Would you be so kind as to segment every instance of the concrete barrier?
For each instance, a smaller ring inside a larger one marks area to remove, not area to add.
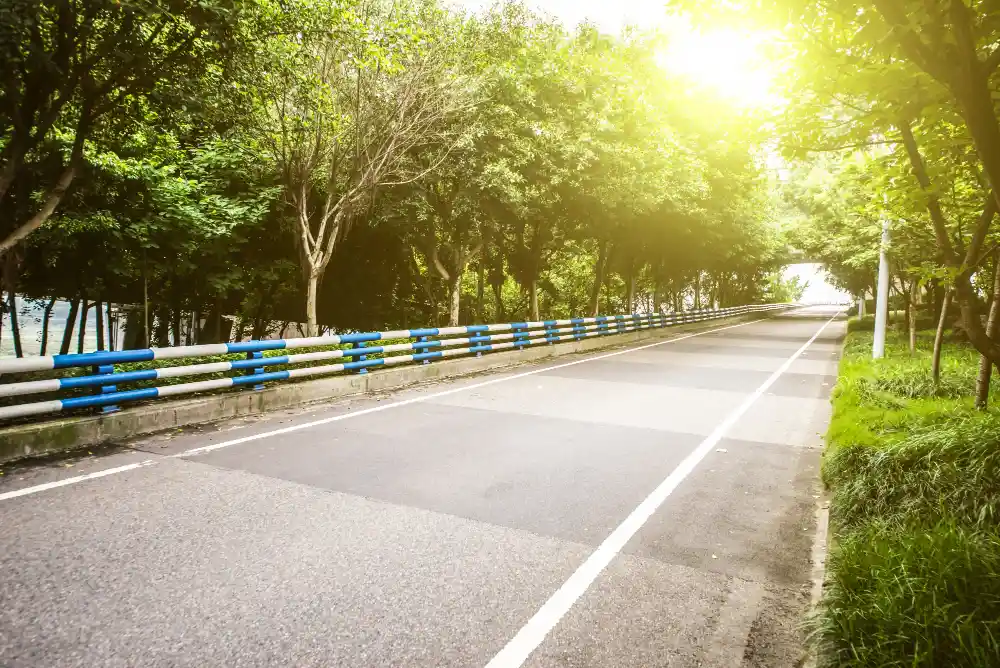
[[[159,401],[130,407],[115,413],[64,418],[0,428],[0,464],[23,458],[110,443],[116,443],[170,429],[252,415],[302,405],[333,401],[356,395],[394,390],[423,383],[461,377],[546,359],[602,349],[618,348],[653,339],[668,340],[693,331],[704,331],[759,318],[752,315],[622,334],[604,338],[587,339],[513,351],[439,361],[430,364],[383,368],[364,374],[348,374],[294,383],[283,383],[254,392],[238,391],[174,401]]]

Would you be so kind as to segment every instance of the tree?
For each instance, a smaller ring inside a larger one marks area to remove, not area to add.
[[[353,224],[367,213],[378,188],[412,182],[423,174],[410,170],[406,155],[425,147],[449,143],[447,119],[463,104],[463,83],[448,75],[454,65],[445,58],[447,51],[425,42],[415,13],[400,3],[380,3],[373,0],[346,6],[319,6],[303,4],[274,10],[283,14],[277,22],[300,21],[305,25],[297,32],[277,35],[265,45],[261,58],[266,66],[253,73],[259,83],[249,92],[255,99],[257,132],[279,171],[294,228],[306,290],[306,323],[311,336],[318,332],[317,298],[320,283],[337,245]]]
[[[0,158],[0,255],[6,254],[50,218],[62,201],[81,168],[87,142],[121,133],[141,119],[147,101],[169,98],[176,103],[190,81],[199,79],[211,65],[218,65],[226,52],[233,52],[232,29],[238,19],[238,5],[222,0],[178,1],[167,7],[155,4],[113,0],[94,0],[83,3],[66,0],[12,0],[0,8],[0,56],[5,64],[0,102],[0,130],[3,136]]]

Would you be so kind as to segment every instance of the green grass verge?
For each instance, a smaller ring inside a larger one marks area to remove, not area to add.
[[[871,360],[871,332],[862,324],[849,333],[834,398],[823,477],[832,491],[831,522],[836,539],[827,566],[827,585],[823,601],[811,623],[819,666],[1000,666],[1000,410],[974,411],[972,398],[979,356],[967,345],[950,340],[943,351],[941,382],[935,386],[930,377],[931,332],[920,332],[917,354],[910,355],[903,332],[889,332],[886,359]],[[1000,382],[993,383],[993,398],[1000,401]]]

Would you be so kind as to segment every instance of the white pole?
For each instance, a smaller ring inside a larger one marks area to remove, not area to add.
[[[889,231],[889,222],[887,218],[883,220],[877,289],[875,323],[873,347],[873,359],[878,359],[884,357],[888,305],[889,271],[887,256],[887,248],[890,240]]]

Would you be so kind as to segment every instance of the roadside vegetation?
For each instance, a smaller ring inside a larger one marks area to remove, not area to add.
[[[834,534],[823,601],[811,624],[820,666],[1000,666],[1000,409],[976,410],[974,396],[980,355],[957,335],[946,331],[940,381],[935,384],[930,373],[933,331],[918,331],[916,353],[909,353],[909,337],[904,328],[889,330],[886,359],[871,360],[871,322],[852,320],[835,394],[822,477],[831,490],[831,524]]]

